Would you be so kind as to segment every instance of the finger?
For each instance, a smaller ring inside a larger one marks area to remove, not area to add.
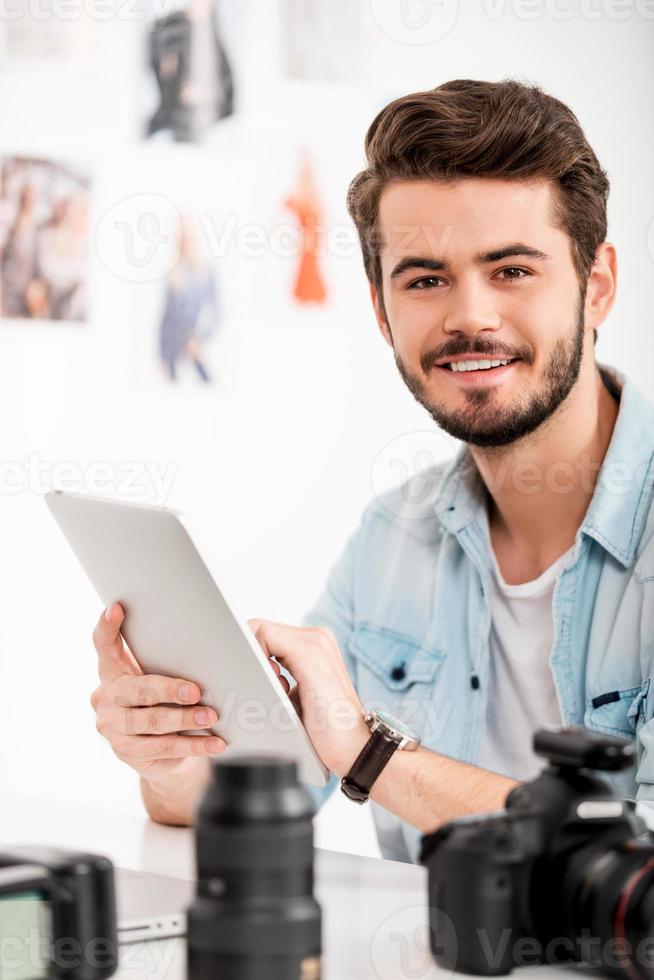
[[[195,704],[201,699],[202,693],[198,685],[188,680],[152,674],[136,677],[125,675],[119,677],[106,688],[103,697],[104,702],[120,708],[137,707],[148,707],[165,704]]]
[[[289,691],[289,697],[292,703],[301,720],[302,718],[302,709],[301,700],[297,684],[293,689]]]
[[[124,619],[124,612],[119,603],[111,603],[100,617],[93,632],[93,640],[98,655],[100,679],[104,682],[108,682],[114,678],[126,674],[135,675],[141,673],[140,668],[131,654],[127,649],[120,633],[120,628]]]
[[[159,759],[170,759],[221,754],[227,747],[226,742],[217,736],[154,735],[146,736],[129,736],[122,740],[114,740],[113,746],[117,754],[125,761],[151,761]]]
[[[247,621],[253,632],[256,632],[256,630],[259,626],[268,624],[280,627],[287,630],[297,632],[306,632],[314,628],[312,627],[300,626],[262,618],[255,617]]]
[[[275,659],[269,658],[269,662],[273,669],[278,679],[288,693],[289,685],[287,680],[282,673],[282,669],[279,664]]]
[[[287,679],[282,675],[282,671],[280,665],[271,653],[261,641],[260,637],[257,635],[259,630],[269,624],[289,631],[302,632],[306,628],[300,627],[295,627],[269,620],[264,620],[256,617],[248,620],[248,624],[263,650],[268,657],[269,662],[285,690],[287,694],[290,689],[290,685]]]
[[[310,637],[307,631],[286,626],[263,620],[252,620],[255,636],[268,658],[275,657],[286,670],[299,682],[302,676],[306,674],[309,659],[314,661],[314,671],[320,668],[321,657],[311,657],[316,651],[315,638]]]
[[[268,657],[275,657],[291,675],[298,684],[309,685],[309,689],[317,689],[323,680],[326,682],[334,676],[334,671],[340,677],[344,690],[357,697],[334,634],[327,627],[291,627],[265,620],[252,620],[254,627],[255,637]]]
[[[127,708],[119,714],[115,722],[116,730],[122,734],[135,735],[159,735],[183,732],[195,728],[207,728],[216,724],[218,720],[217,712],[210,707],[185,708],[167,707],[158,706],[149,708]]]

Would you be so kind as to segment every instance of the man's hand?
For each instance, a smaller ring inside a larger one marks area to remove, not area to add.
[[[325,765],[340,779],[346,774],[370,737],[370,733],[363,719],[363,708],[351,682],[335,637],[328,629],[294,627],[254,618],[249,623],[265,652],[281,664],[296,680],[297,686],[290,692],[316,750]],[[373,787],[370,797],[383,807],[424,832],[465,814],[493,811],[503,807],[508,793],[517,784],[514,780],[447,757],[421,746],[416,752],[396,751]]]
[[[276,661],[284,667],[297,682],[291,694],[315,749],[325,766],[338,777],[345,775],[370,737],[370,733],[363,719],[364,710],[353,686],[336,640],[330,630],[320,627],[295,627],[260,619],[251,619],[249,624],[261,646],[278,672]],[[288,690],[289,684],[280,678]]]
[[[122,607],[114,602],[101,616],[94,630],[93,638],[99,661],[100,684],[91,695],[91,704],[96,713],[98,731],[107,739],[118,758],[130,765],[151,787],[150,800],[155,796],[162,801],[161,812],[170,816],[169,822],[189,823],[198,796],[209,777],[211,756],[221,753],[227,747],[223,740],[212,735],[180,735],[182,731],[209,727],[217,722],[216,711],[198,704],[202,695],[198,685],[183,679],[143,673],[123,641],[119,630],[124,618]]]

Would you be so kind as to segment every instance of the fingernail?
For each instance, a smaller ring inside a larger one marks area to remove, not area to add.
[[[178,688],[178,695],[180,700],[189,701],[195,701],[195,694],[193,688],[190,684],[184,684],[180,684]]]
[[[112,617],[111,616],[112,604],[111,604],[105,609],[104,616],[105,620],[109,622],[110,622]]]
[[[219,738],[207,738],[207,748],[208,752],[214,754],[222,752],[226,747],[226,746],[223,740]]]
[[[202,726],[205,725],[209,725],[212,721],[212,717],[210,712],[205,709],[194,711],[194,719],[195,723]]]

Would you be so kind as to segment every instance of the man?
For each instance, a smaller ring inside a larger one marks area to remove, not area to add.
[[[347,203],[359,233],[377,322],[407,385],[439,426],[465,443],[454,462],[433,468],[418,505],[411,484],[371,502],[303,628],[252,620],[261,647],[297,681],[296,695],[315,748],[336,778],[346,777],[371,737],[362,711],[381,702],[423,739],[417,752],[395,751],[370,789],[382,852],[388,857],[416,861],[420,833],[462,814],[499,809],[513,786],[541,768],[531,749],[532,733],[542,725],[579,724],[638,743],[638,772],[611,776],[622,795],[654,800],[654,699],[649,693],[654,644],[654,409],[626,378],[594,361],[594,340],[614,301],[617,271],[615,247],[605,240],[608,181],[571,110],[538,89],[513,82],[458,81],[396,100],[379,113],[366,135],[367,168],[351,183]],[[93,696],[100,728],[119,755],[140,772],[146,806],[155,820],[188,823],[207,774],[209,753],[223,749],[219,741],[174,734],[200,722],[190,707],[152,708],[154,701],[192,704],[200,698],[196,688],[179,695],[170,679],[138,678],[119,637],[121,608],[113,605],[95,629],[102,683]]]

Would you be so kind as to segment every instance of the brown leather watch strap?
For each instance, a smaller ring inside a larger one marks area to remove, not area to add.
[[[370,738],[356,759],[347,775],[341,781],[341,790],[352,800],[361,804],[367,802],[372,787],[394,753],[398,748],[398,742],[378,730],[371,734]]]

